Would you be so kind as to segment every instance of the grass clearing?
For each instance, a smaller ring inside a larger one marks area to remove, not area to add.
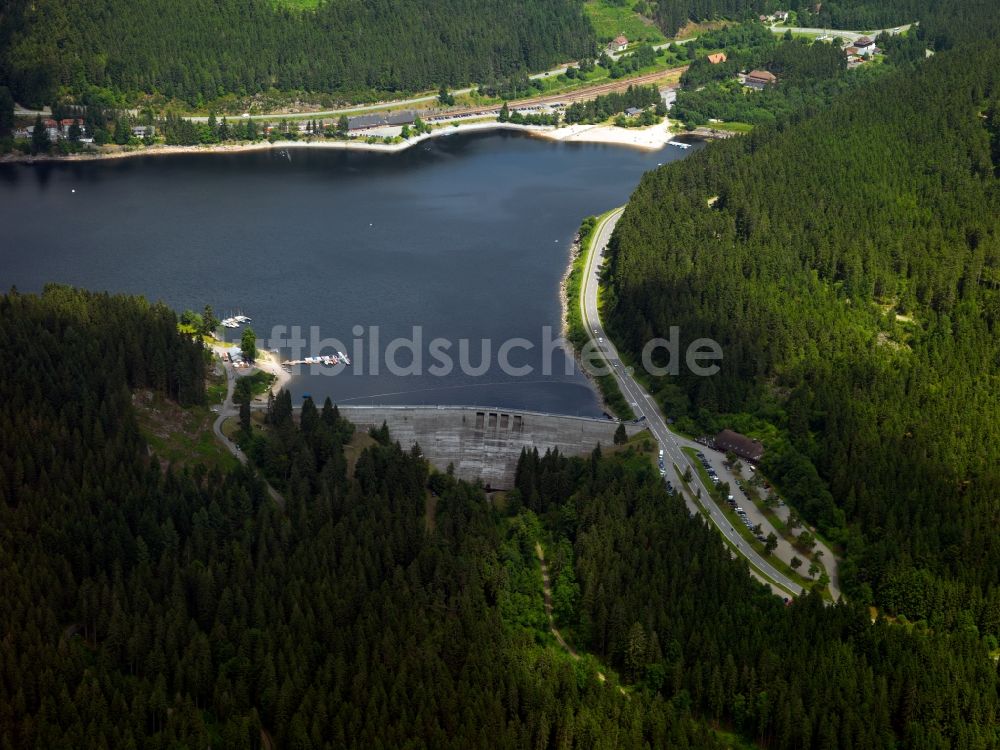
[[[681,43],[693,36],[698,36],[707,32],[724,28],[735,24],[739,22],[728,20],[717,20],[698,22],[690,21],[678,30],[674,39]]]
[[[249,375],[238,377],[235,384],[234,395],[234,399],[237,403],[242,402],[241,393],[249,392],[252,397],[262,396],[269,391],[276,378],[274,375],[263,370],[257,370]]]
[[[202,463],[209,467],[227,471],[235,467],[238,462],[218,441],[213,432],[213,425],[216,415],[205,406],[182,407],[159,394],[144,390],[136,393],[134,399],[137,417],[142,433],[153,452],[163,463],[184,466],[191,466]]]
[[[729,750],[757,750],[757,746],[734,732],[721,729],[713,729],[713,731],[719,741],[726,745]]]
[[[208,403],[211,405],[221,404],[225,399],[227,392],[227,386],[224,382],[207,386],[206,391]]]
[[[315,10],[320,5],[320,0],[272,0],[273,5],[280,8],[287,8],[293,10],[306,11]]]
[[[584,4],[584,10],[594,27],[599,41],[604,42],[610,41],[620,34],[624,34],[630,42],[643,41],[653,43],[662,43],[666,38],[653,21],[642,16],[634,10],[635,0],[629,0],[623,5],[607,0],[587,0]]]
[[[344,451],[347,462],[347,472],[348,476],[353,476],[357,462],[364,450],[376,444],[376,441],[365,431],[356,429],[349,443],[344,446]]]
[[[710,122],[709,127],[719,130],[740,133],[748,133],[755,129],[753,125],[748,123],[733,121],[735,122]]]

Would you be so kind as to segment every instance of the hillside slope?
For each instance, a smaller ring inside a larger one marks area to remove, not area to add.
[[[486,81],[529,69],[539,69],[591,52],[594,34],[578,3],[571,0],[499,0],[489,3],[459,0],[334,0],[306,13],[277,7],[268,0],[218,0],[207,4],[198,0],[100,0],[84,3],[61,0],[14,0],[0,14],[0,79],[6,79],[19,102],[46,103],[62,90],[85,96],[94,86],[118,94],[157,93],[195,103],[226,94],[249,95],[270,89],[346,93],[406,91],[470,81]]]
[[[862,87],[822,114],[710,148],[684,162],[647,175],[634,195],[613,239],[610,316],[615,331],[636,355],[649,338],[679,324],[686,340],[709,335],[726,351],[722,374],[713,378],[682,377],[656,384],[670,414],[688,415],[690,426],[708,430],[735,425],[766,439],[766,467],[801,512],[849,550],[847,573],[855,594],[916,618],[939,618],[949,626],[970,620],[987,632],[1000,633],[1000,542],[996,536],[1000,386],[996,373],[1000,353],[1000,203],[998,129],[1000,54],[994,45],[978,44],[943,52],[914,71],[901,71]]]

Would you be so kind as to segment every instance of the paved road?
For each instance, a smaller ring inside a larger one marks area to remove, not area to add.
[[[242,464],[247,464],[247,457],[234,441],[225,436],[222,430],[222,425],[227,418],[239,416],[239,410],[233,401],[236,376],[235,369],[223,361],[222,365],[227,378],[227,393],[223,404],[217,407],[217,417],[213,425],[213,430],[217,438],[236,458]],[[283,496],[275,490],[270,483],[265,483],[271,499],[283,510],[286,506]],[[212,347],[215,354],[220,356],[226,349],[226,347]]]
[[[300,117],[304,116],[320,118],[382,110],[390,108],[403,107],[437,101],[438,94],[426,94],[418,96],[395,100],[385,101],[367,105],[355,105],[346,107],[313,112],[256,114],[242,117],[233,116],[228,119],[272,120],[283,117]],[[543,79],[564,74],[569,67],[579,64],[576,62],[569,62],[549,70],[529,75],[530,79]],[[471,93],[476,87],[467,87],[450,91],[451,95],[459,96]],[[208,116],[191,116],[186,118],[194,122],[208,122]],[[653,46],[658,51],[669,46],[675,41],[670,41]],[[696,40],[696,35],[682,40],[675,40],[679,44],[684,44]],[[628,51],[624,53],[610,54],[611,59],[617,59],[632,52]],[[564,98],[577,91],[554,95]]]
[[[437,101],[438,94],[428,94],[402,99],[379,102],[368,105],[355,105],[341,108],[312,112],[290,113],[276,113],[257,115],[252,115],[241,119],[268,120],[283,117],[291,117],[306,116],[319,118],[381,110],[387,109],[391,107],[403,107]],[[570,62],[547,71],[542,72],[531,75],[530,79],[541,79],[562,74],[575,63]],[[458,96],[470,93],[477,87],[468,87],[449,91],[451,94]],[[187,119],[196,122],[207,122],[208,116],[192,116]]]
[[[672,466],[679,466],[681,473],[690,463],[688,457],[682,452],[678,437],[670,431],[662,414],[653,399],[621,364],[615,346],[608,338],[599,317],[597,299],[599,275],[607,245],[616,224],[625,209],[621,208],[613,212],[597,227],[590,256],[587,260],[581,306],[583,321],[607,360],[613,365],[612,370],[623,394],[637,415],[645,418],[646,424],[664,452],[664,458],[668,478],[680,489],[681,483]],[[697,471],[692,467],[693,480],[690,485],[701,494],[699,501],[716,527],[738,553],[747,560],[750,566],[781,587],[795,594],[801,593],[802,587],[781,573],[751,547],[733,527],[703,485]]]
[[[217,409],[218,415],[213,425],[213,430],[217,438],[241,463],[245,464],[247,460],[246,456],[233,441],[226,437],[222,430],[222,425],[227,418],[237,416],[239,412],[233,401],[235,382],[236,377],[234,369],[228,364],[223,361],[222,366],[227,378],[227,391],[226,396],[222,404],[212,409]],[[215,354],[220,357],[226,349],[222,347],[212,347]]]
[[[913,24],[906,24],[897,27],[893,27],[866,32],[860,31],[802,27],[791,27],[776,25],[769,26],[772,33],[782,34],[789,30],[794,34],[807,34],[832,38],[839,37],[847,41],[863,36],[877,37],[881,32],[893,35],[906,32]]]
[[[744,509],[752,522],[761,525],[764,536],[773,532],[778,539],[778,545],[772,554],[777,558],[789,565],[795,556],[803,560],[803,574],[808,568],[810,560],[805,555],[794,548],[790,542],[783,538],[761,510],[737,484],[740,480],[745,486],[752,474],[746,466],[738,473],[726,467],[725,453],[707,447],[680,435],[676,435],[677,442],[684,447],[691,447],[704,452],[708,461],[722,482],[727,482],[738,505]],[[840,584],[836,557],[826,545],[818,540],[815,550],[824,552],[820,562],[830,576],[829,591],[835,602],[841,595]],[[785,520],[788,515],[788,506],[783,506],[776,510],[777,515]]]

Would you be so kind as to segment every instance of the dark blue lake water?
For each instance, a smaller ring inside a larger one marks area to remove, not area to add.
[[[296,401],[304,393],[345,403],[484,405],[599,416],[598,397],[580,372],[565,373],[566,354],[544,355],[545,327],[558,337],[560,321],[559,284],[567,265],[569,246],[582,218],[624,203],[644,172],[690,153],[669,145],[657,154],[606,145],[546,142],[512,132],[439,137],[397,155],[299,148],[290,151],[290,160],[276,152],[163,156],[99,162],[0,166],[0,287],[36,291],[52,280],[97,290],[143,294],[180,310],[212,304],[217,313],[241,312],[252,317],[259,345],[280,346],[286,357],[293,351],[272,332],[301,330],[303,356],[342,350],[354,357],[353,366],[334,376],[304,372],[289,383]],[[469,372],[481,363],[485,340],[489,340],[489,367],[481,374]],[[390,345],[398,336],[413,340],[419,328],[420,346]],[[392,374],[386,355],[402,367],[420,374]],[[319,352],[314,345],[331,338],[338,340]],[[507,369],[497,355],[506,341]],[[460,365],[463,338],[469,367]]]

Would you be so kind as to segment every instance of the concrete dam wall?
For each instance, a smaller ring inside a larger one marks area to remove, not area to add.
[[[452,463],[457,477],[471,481],[480,480],[492,489],[506,489],[513,486],[517,461],[522,449],[536,447],[540,453],[557,446],[561,452],[571,455],[588,455],[598,443],[611,446],[618,423],[612,420],[555,415],[524,411],[476,407],[410,406],[338,406],[341,414],[362,429],[381,426],[385,422],[394,438],[406,449],[417,443],[430,464],[443,471]],[[640,424],[625,423],[630,437],[644,428]]]

